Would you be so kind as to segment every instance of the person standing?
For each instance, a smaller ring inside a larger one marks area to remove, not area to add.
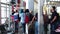
[[[30,17],[29,21],[32,21],[33,15],[33,11],[30,11],[29,14],[29,19]]]
[[[22,28],[23,34],[27,33],[25,31],[25,24],[26,26],[25,21],[25,14],[22,8],[19,15],[20,19],[21,17],[20,22],[21,23],[23,30]]]
[[[26,9],[25,12],[25,17],[26,29],[26,34],[28,34],[28,28],[29,18],[30,20],[29,15],[29,9]]]
[[[56,7],[54,6],[52,6],[51,11],[52,14],[51,17],[50,21],[51,25],[51,34],[54,34],[54,32],[57,26],[58,18],[59,20],[59,15],[56,11]]]
[[[34,24],[31,24],[31,22],[33,18],[33,13],[32,12],[34,11],[30,11],[29,14],[30,18],[29,16],[30,20],[29,18],[29,24],[30,24],[32,25],[28,27],[28,34],[34,34]]]
[[[49,19],[47,14],[47,10],[44,15],[43,13],[44,25],[44,30],[45,34],[47,34],[48,28],[48,23]]]
[[[36,13],[31,22],[31,23],[35,22],[34,23],[35,28],[34,26],[35,29],[35,34],[38,34],[38,13]]]
[[[14,12],[14,16],[15,28],[15,32],[18,32],[18,22],[19,18],[18,20],[19,15],[17,9],[15,13]]]

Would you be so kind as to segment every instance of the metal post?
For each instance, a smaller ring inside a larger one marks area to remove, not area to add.
[[[38,0],[38,34],[44,34],[43,23],[44,25],[43,20],[43,14],[42,16],[43,6],[44,0]]]
[[[1,0],[0,1],[0,26],[1,24]]]
[[[6,20],[7,18],[7,4],[6,6]],[[7,0],[6,0],[6,4],[7,2]]]
[[[10,23],[11,21],[10,18],[11,20],[10,16],[11,18],[10,13],[10,2],[9,5],[9,31],[10,29]]]

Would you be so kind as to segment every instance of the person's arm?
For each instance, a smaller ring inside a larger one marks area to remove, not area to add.
[[[32,19],[31,23],[33,23],[33,22],[35,18],[35,15]]]
[[[55,21],[57,18],[57,16],[54,16],[54,17],[51,22],[51,23]]]
[[[35,18],[35,15],[32,19],[32,20],[29,25],[30,26],[31,26]]]

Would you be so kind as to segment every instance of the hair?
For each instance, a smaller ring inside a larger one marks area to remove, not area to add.
[[[18,12],[18,10],[15,11]]]
[[[20,13],[23,13],[24,12],[22,8]]]
[[[29,12],[29,9],[26,9],[25,12]]]
[[[56,7],[54,6],[51,7],[55,10],[56,10]]]
[[[38,17],[38,13],[37,12],[35,16],[36,16],[37,19]]]
[[[53,9],[56,14],[57,12],[56,11],[56,7],[54,6],[52,6]]]

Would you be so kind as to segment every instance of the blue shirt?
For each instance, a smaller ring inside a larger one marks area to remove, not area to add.
[[[25,13],[20,13],[19,16],[21,17],[21,21],[19,22],[24,23],[25,23]]]
[[[15,13],[14,16],[14,21],[17,21],[18,19],[18,13]]]

